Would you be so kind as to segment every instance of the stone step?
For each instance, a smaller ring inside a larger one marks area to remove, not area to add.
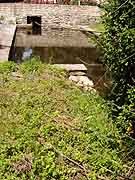
[[[87,71],[87,67],[83,64],[54,64],[55,66],[66,70],[70,72],[71,71],[82,71],[86,72]]]

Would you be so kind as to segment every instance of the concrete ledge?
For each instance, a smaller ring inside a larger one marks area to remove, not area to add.
[[[14,36],[16,29],[16,25],[6,25],[0,24],[0,62],[7,61],[8,61],[9,56],[11,47],[13,42]]]
[[[83,64],[55,64],[55,66],[66,70],[69,71],[87,71],[87,69],[85,65]]]

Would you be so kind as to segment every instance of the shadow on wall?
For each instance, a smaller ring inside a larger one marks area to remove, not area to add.
[[[6,46],[0,45],[0,49],[4,49]],[[8,47],[9,46],[7,46],[7,47]]]

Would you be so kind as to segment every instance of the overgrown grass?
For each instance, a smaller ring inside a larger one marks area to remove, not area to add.
[[[33,180],[37,179],[52,179],[68,180],[103,179],[101,178],[115,179],[120,174],[125,174],[128,170],[124,164],[127,163],[123,157],[126,155],[127,147],[121,138],[117,129],[112,123],[111,119],[108,115],[109,111],[103,99],[97,94],[93,93],[83,92],[73,84],[66,79],[66,73],[62,70],[56,68],[36,61],[36,58],[21,65],[16,65],[12,62],[0,64],[0,100],[1,113],[0,117],[0,180],[11,179],[29,179]]]
[[[94,23],[89,26],[89,27],[95,31],[98,32],[104,32],[105,30],[104,25],[101,23]]]

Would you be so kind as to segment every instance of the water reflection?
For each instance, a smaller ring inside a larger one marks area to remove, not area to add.
[[[109,80],[108,80],[105,75],[104,77],[105,69],[99,61],[99,51],[95,46],[89,45],[85,36],[77,32],[72,33],[68,32],[64,33],[65,32],[49,32],[49,34],[45,34],[41,36],[33,35],[28,35],[26,31],[22,32],[18,31],[16,39],[12,56],[14,60],[18,63],[20,63],[33,56],[36,56],[40,57],[42,61],[46,63],[59,64],[78,64],[82,63],[86,65],[88,69],[88,76],[93,80],[96,85],[95,88],[101,92],[105,92],[108,88]],[[55,42],[56,41],[63,43],[68,43],[72,46],[65,46],[65,44],[64,45],[63,47]],[[56,46],[50,46],[51,42],[54,45]],[[77,37],[78,38],[82,38],[78,41]],[[48,47],[48,42],[50,43]],[[76,43],[79,42],[79,44]],[[77,36],[80,35],[79,37]]]
[[[24,48],[24,51],[22,53],[22,58],[21,58],[23,61],[32,57],[32,52],[33,52],[32,48]]]

